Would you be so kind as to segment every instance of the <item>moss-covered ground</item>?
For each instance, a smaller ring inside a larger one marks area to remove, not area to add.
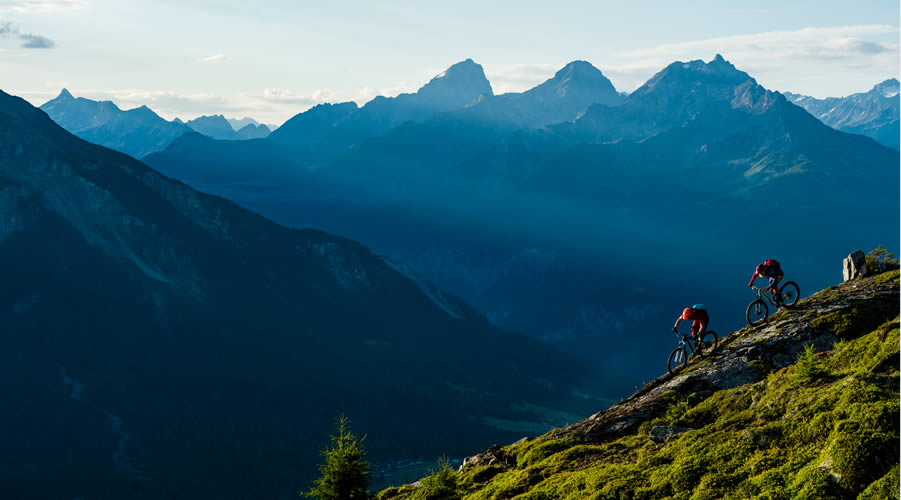
[[[436,480],[428,477],[421,486],[409,485],[380,492],[379,499],[433,498],[490,499],[691,499],[899,499],[899,318],[878,324],[864,301],[811,321],[842,339],[831,350],[819,354],[808,348],[794,365],[768,374],[762,381],[710,394],[666,394],[669,407],[666,415],[643,423],[636,432],[600,444],[580,443],[571,438],[550,439],[548,435],[506,447],[507,465],[480,465],[455,475],[452,489],[432,487]],[[648,438],[654,426],[679,426],[690,430],[661,443]],[[897,271],[878,278],[898,281]]]

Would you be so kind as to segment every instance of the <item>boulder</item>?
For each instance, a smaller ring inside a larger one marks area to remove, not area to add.
[[[484,452],[484,453],[465,458],[459,469],[459,473],[479,466],[486,465],[506,468],[516,465],[515,457],[507,454],[500,446],[494,445]]]
[[[676,426],[655,426],[650,430],[649,437],[652,441],[660,443],[665,442],[674,437],[683,434],[692,429]]]
[[[866,275],[867,271],[866,262],[866,256],[861,250],[857,250],[843,260],[843,281],[846,281]]]

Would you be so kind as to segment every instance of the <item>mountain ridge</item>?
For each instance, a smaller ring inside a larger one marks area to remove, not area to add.
[[[48,114],[56,123],[85,140],[111,148],[137,158],[163,149],[178,137],[192,130],[184,124],[166,121],[145,105],[128,110],[122,110],[111,101],[95,101],[81,97],[75,98],[65,87],[57,97],[41,105],[40,109]]]
[[[705,498],[745,498],[757,494],[817,498],[897,498],[898,476],[898,269],[869,277],[853,280],[820,292],[785,311],[770,317],[766,325],[744,328],[720,339],[720,346],[712,356],[691,360],[684,369],[659,377],[623,401],[576,424],[502,447],[496,446],[466,459],[449,487],[458,497],[468,500],[521,496],[547,498],[686,498],[691,494]],[[378,495],[379,500],[420,498],[437,479],[428,478],[406,486],[386,489]]]
[[[901,113],[901,85],[896,78],[890,78],[874,86],[871,90],[842,97],[820,99],[784,91],[785,96],[792,102],[802,107],[831,127],[850,133],[865,135],[871,137],[884,145],[897,150],[901,149],[899,145],[899,121]]]
[[[656,322],[671,320],[664,311],[679,306],[675,291],[649,294],[656,275],[683,276],[666,287],[688,294],[715,295],[723,309],[737,308],[744,299],[732,289],[712,291],[689,272],[638,255],[670,255],[676,261],[702,258],[711,266],[738,275],[734,261],[750,262],[775,254],[791,264],[802,280],[819,285],[831,254],[846,238],[893,247],[897,242],[877,240],[898,225],[891,201],[897,199],[897,153],[868,138],[836,131],[725,61],[716,59],[668,65],[646,89],[615,106],[595,105],[574,121],[533,130],[475,120],[466,114],[478,106],[437,116],[422,123],[408,123],[360,143],[329,159],[253,143],[253,156],[190,144],[147,158],[150,164],[162,171],[242,203],[288,225],[326,229],[349,235],[409,264],[426,277],[471,302],[500,325],[545,339],[564,349],[600,357],[608,352],[602,333],[616,327],[643,334]],[[598,361],[646,364],[639,348]],[[714,246],[703,244],[691,234],[718,235]],[[626,286],[611,293],[609,281]],[[841,235],[832,230],[837,224],[849,229]],[[604,238],[617,234],[616,246]],[[635,314],[636,308],[647,308],[648,314]]]
[[[596,368],[584,360],[558,352],[524,336],[496,329],[470,306],[383,259],[359,243],[319,231],[288,229],[219,197],[202,194],[124,154],[88,142],[69,133],[23,99],[0,92],[0,250],[5,285],[0,293],[0,312],[7,334],[0,337],[0,394],[19,403],[17,411],[0,415],[0,425],[15,431],[0,452],[2,493],[12,498],[159,498],[175,494],[224,498],[279,495],[311,477],[318,455],[311,443],[329,429],[331,419],[341,412],[368,415],[364,428],[393,436],[402,428],[417,435],[409,440],[374,439],[367,442],[375,456],[430,454],[444,438],[397,416],[437,414],[448,426],[477,428],[472,440],[510,434],[510,422],[528,421],[539,428],[552,408],[583,413],[586,401],[597,396]],[[513,377],[540,355],[543,367],[531,367],[534,388]],[[569,382],[588,388],[589,399],[568,393]],[[516,406],[530,400],[536,406]]]

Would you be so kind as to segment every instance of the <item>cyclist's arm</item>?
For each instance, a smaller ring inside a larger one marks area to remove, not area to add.
[[[677,319],[677,320],[674,325],[673,329],[676,330],[679,324],[681,323],[682,319],[681,314]]]
[[[748,284],[749,288],[750,287],[752,286],[755,279],[756,279],[758,275],[759,274],[755,271],[751,278],[751,279]]]

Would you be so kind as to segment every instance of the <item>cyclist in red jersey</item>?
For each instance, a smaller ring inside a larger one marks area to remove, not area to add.
[[[681,316],[677,320],[673,328],[674,333],[678,333],[677,327],[682,320],[692,320],[691,335],[697,339],[701,339],[705,331],[706,332],[710,319],[705,306],[702,304],[696,304],[689,308],[685,308]]]
[[[757,266],[748,286],[752,287],[754,281],[758,276],[768,278],[769,284],[765,289],[772,292],[775,297],[779,300],[778,282],[785,276],[778,261],[772,259],[768,259]]]

